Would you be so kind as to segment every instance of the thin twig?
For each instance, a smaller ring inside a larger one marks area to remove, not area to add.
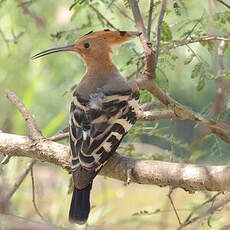
[[[169,43],[170,44],[164,43],[164,47],[161,52],[168,52],[169,49],[174,49],[178,47],[193,43],[201,42],[205,42],[218,40],[221,41],[230,42],[230,38],[225,36],[209,35],[202,35],[204,36],[195,37],[191,36],[184,38],[186,39],[180,40],[174,40]]]
[[[119,30],[111,23],[110,22],[100,11],[91,4],[87,3],[90,8],[100,17],[106,22],[107,26],[108,26],[116,30]]]
[[[43,137],[34,119],[30,114],[29,112],[21,101],[16,95],[15,93],[7,89],[6,91],[6,95],[8,99],[12,102],[20,112],[24,118],[26,122],[30,132],[30,134],[33,140],[39,139],[43,139]]]
[[[18,4],[18,6],[22,8],[24,14],[26,14],[30,16],[40,28],[44,28],[46,24],[44,19],[31,10],[28,6],[28,5],[23,3],[23,1],[19,0],[17,0]]]
[[[44,221],[46,221],[46,220],[40,212],[36,204],[35,193],[35,187],[34,178],[33,171],[33,167],[31,167],[30,170],[31,174],[32,190],[32,200],[34,208],[39,217]]]
[[[157,30],[156,40],[155,51],[156,49],[155,58],[155,68],[157,67],[159,52],[160,43],[161,37],[161,28],[164,16],[166,10],[167,0],[162,0],[162,4],[160,12],[160,17],[159,15]]]
[[[216,0],[225,6],[230,9],[230,5],[225,2],[222,0]]]
[[[8,163],[11,157],[12,156],[6,155],[2,161],[1,161],[0,165],[4,165]]]
[[[217,87],[215,101],[213,107],[213,114],[215,117],[219,115],[223,108],[225,103],[225,83],[222,75],[223,75],[224,68],[223,57],[224,50],[226,43],[225,41],[221,41],[218,47],[218,65],[217,78],[216,83],[217,81]]]
[[[179,225],[181,225],[181,221],[178,213],[174,203],[171,196],[174,190],[171,186],[169,189],[168,197],[172,206],[176,216],[179,223]]]
[[[4,199],[4,203],[7,204],[11,198],[17,190],[26,177],[30,171],[31,167],[32,168],[36,161],[37,160],[33,159],[27,164],[27,166],[25,170],[18,178],[11,189],[7,194]]]
[[[113,6],[114,7],[119,11],[119,13],[128,19],[132,22],[134,22],[134,20],[124,11],[126,10],[124,10],[119,7],[114,3]]]
[[[221,192],[219,192],[217,193],[207,200],[202,203],[202,204],[197,207],[192,211],[191,212],[188,216],[183,223],[183,225],[188,222],[195,213],[196,211],[200,209],[207,204],[214,201],[219,195],[224,194]]]
[[[69,230],[73,230],[73,228],[63,228],[65,227],[55,225],[51,223],[46,223],[38,221],[33,220],[19,216],[14,215],[10,214],[4,214],[0,213],[0,222],[1,226],[7,226],[6,230],[7,229],[12,229],[31,230]]]
[[[2,38],[8,49],[9,49],[9,41],[6,37],[2,30],[0,28],[0,35]]]
[[[221,200],[216,201],[211,207],[204,211],[199,215],[198,216],[191,219],[189,221],[182,224],[181,225],[177,230],[180,230],[186,226],[190,224],[194,223],[198,221],[202,221],[204,219],[208,217],[218,210],[223,207],[228,203],[230,202],[230,193],[228,193],[228,194],[224,196]]]
[[[143,111],[150,111],[155,109],[160,110],[162,110],[166,108],[167,107],[163,104],[159,102],[153,101],[154,102],[149,102],[141,105],[142,112]]]
[[[48,138],[47,139],[47,140],[54,141],[59,141],[65,139],[69,137],[69,132],[64,132],[66,133],[60,133],[55,135]]]
[[[148,22],[147,33],[148,39],[150,42],[150,37],[152,22],[153,9],[154,5],[154,0],[150,0],[149,13],[148,18]]]

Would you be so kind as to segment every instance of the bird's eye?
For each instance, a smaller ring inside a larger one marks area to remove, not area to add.
[[[84,47],[87,48],[91,47],[90,46],[90,44],[88,43],[84,43]]]

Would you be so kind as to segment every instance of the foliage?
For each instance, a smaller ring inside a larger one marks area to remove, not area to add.
[[[77,38],[92,30],[97,30],[107,28],[118,28],[122,30],[136,30],[131,15],[129,1],[95,0],[53,1],[29,1],[22,4],[32,13],[27,15],[20,1],[12,1],[0,0],[0,7],[0,99],[0,129],[6,132],[22,134],[26,133],[24,121],[21,116],[9,103],[4,95],[5,88],[11,88],[18,94],[35,117],[45,136],[49,136],[67,126],[69,106],[72,91],[84,73],[85,68],[80,58],[70,54],[58,54],[36,61],[31,61],[30,57],[35,53],[47,48],[63,44],[71,43]],[[230,12],[216,2],[214,7],[210,6],[208,1],[190,1],[174,0],[169,3],[162,26],[159,61],[157,69],[157,81],[163,91],[171,95],[183,104],[191,108],[203,117],[210,118],[218,84],[217,72],[218,67],[217,52],[219,41],[200,41],[189,44],[185,43],[188,39],[212,34],[224,36],[230,36]],[[120,150],[129,156],[148,159],[169,160],[169,155],[173,154],[173,160],[180,162],[203,163],[215,163],[219,164],[230,160],[228,145],[218,138],[208,133],[203,127],[188,121],[162,121],[157,122],[137,123],[132,129]],[[151,216],[162,216],[162,206],[154,207],[154,200],[149,204],[148,198],[143,198],[142,189],[134,189],[137,194],[123,195],[129,190],[121,186],[115,191],[118,186],[115,182],[98,181],[99,187],[96,193],[96,206],[93,212],[92,222],[99,224],[103,222],[111,224],[116,222],[122,225],[127,219],[119,220],[119,213],[116,209],[117,200],[125,196],[130,203],[137,203],[131,212],[127,203],[123,213],[127,218],[128,226],[132,226],[131,221],[137,227],[147,219],[151,224],[146,224],[146,229],[154,222]],[[55,169],[48,170],[46,166],[38,165],[37,172],[38,183],[39,205],[53,222],[60,224],[66,221],[67,204],[70,199],[67,195],[69,175]],[[118,53],[114,54],[113,58],[123,76],[133,80],[137,75],[135,70],[143,71],[143,51],[140,43],[137,39],[130,44],[123,45]],[[13,213],[29,217],[32,209],[31,198],[27,197],[30,186],[30,181],[28,177],[13,199],[10,209]],[[27,159],[12,159],[4,169],[4,175],[11,186],[18,173],[26,166]],[[224,49],[224,70],[222,76],[228,89],[230,74],[230,44]],[[157,19],[160,11],[161,1],[154,1],[154,7],[152,31],[150,39],[154,46],[156,40]],[[230,122],[230,97],[226,94],[223,116],[211,118]],[[136,141],[147,145],[151,150],[156,148],[156,154],[145,154],[147,147],[141,151],[135,149]],[[148,19],[148,1],[139,1],[146,24]],[[141,104],[148,103],[154,100],[150,94],[142,91],[140,100]],[[47,172],[51,185],[46,189],[44,183]],[[153,191],[148,188],[143,188],[150,196]],[[113,210],[109,209],[107,203],[111,201]],[[52,182],[57,173],[58,182]],[[44,191],[49,194],[42,198]],[[48,205],[51,199],[54,200],[50,206]],[[104,216],[104,221],[97,221]],[[218,219],[213,224],[218,226]],[[172,226],[177,226],[175,220]]]

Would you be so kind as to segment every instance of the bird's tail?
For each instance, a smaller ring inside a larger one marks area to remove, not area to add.
[[[73,222],[79,224],[83,224],[87,221],[90,210],[90,193],[92,185],[92,183],[91,183],[85,188],[80,190],[78,189],[74,186],[74,190],[73,192],[71,204],[69,214],[69,218],[70,222]]]

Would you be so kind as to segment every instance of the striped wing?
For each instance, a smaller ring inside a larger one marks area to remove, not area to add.
[[[124,136],[136,121],[138,109],[139,92],[133,93],[131,89],[130,89],[120,93],[113,92],[113,94],[104,92],[101,90],[91,96],[88,100],[83,100],[75,91],[71,105],[70,118],[70,141],[72,157],[72,163],[73,171],[81,169],[96,173],[107,161],[110,156],[114,153],[122,140]]]

